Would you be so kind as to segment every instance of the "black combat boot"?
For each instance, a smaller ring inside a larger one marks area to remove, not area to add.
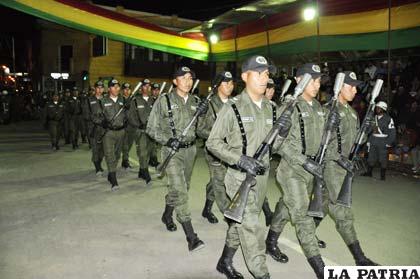
[[[101,165],[102,161],[101,159],[99,162],[99,168],[101,172],[104,172],[104,170]]]
[[[156,168],[159,164],[159,163],[156,157],[150,157],[149,164],[151,166]]]
[[[369,166],[368,167],[367,173],[366,171],[363,175],[362,173],[362,176],[371,177],[372,177],[372,173],[373,167]]]
[[[172,215],[174,210],[174,207],[167,205],[165,206],[165,210],[162,216],[161,221],[165,224],[168,231],[175,231],[177,230],[177,226],[176,225],[173,221]]]
[[[116,176],[116,172],[111,172],[109,173],[109,177],[108,179],[111,185],[111,191],[115,191],[119,190],[119,188]]]
[[[191,221],[187,221],[182,223],[181,223],[186,236],[186,239],[188,243],[188,247],[189,251],[196,251],[201,249],[205,246],[204,242],[199,239],[197,235],[194,231]]]
[[[378,266],[380,265],[376,263],[371,260],[365,256],[360,246],[360,243],[357,241],[349,245],[348,246],[348,247],[355,260],[357,266]]]
[[[202,212],[202,216],[207,219],[210,223],[218,223],[218,219],[217,218],[211,211],[213,203],[214,202],[206,198],[206,202]]]
[[[275,260],[281,263],[287,263],[288,261],[288,256],[283,253],[282,253],[277,244],[278,239],[280,235],[280,233],[278,233],[272,230],[269,230],[266,240],[266,253],[270,255]]]
[[[320,255],[318,255],[308,259],[309,264],[310,264],[314,271],[318,279],[323,279],[324,277],[324,270],[325,264],[322,259]]]
[[[271,223],[273,216],[273,212],[271,210],[267,199],[265,199],[262,207],[265,217],[266,225],[267,227],[271,225]]]
[[[121,166],[125,169],[131,168],[131,165],[130,165],[128,160],[122,160],[122,162]]]
[[[57,141],[55,144],[55,150],[59,150],[59,148],[60,150],[59,145]]]
[[[237,250],[237,249],[229,247],[225,245],[221,256],[218,262],[216,267],[217,271],[218,271],[223,274],[229,279],[242,279],[244,278],[240,272],[236,271],[233,265],[233,257]]]
[[[320,248],[326,248],[326,242],[322,240],[321,240],[316,236],[317,241],[319,249]],[[315,223],[316,228],[317,228],[323,219],[324,218],[315,217],[313,218]]]
[[[148,169],[145,169],[139,168],[138,178],[144,179],[147,184],[149,184],[151,181],[151,179]]]
[[[386,169],[385,168],[381,168],[380,171],[380,180],[381,180],[385,181],[386,175]]]
[[[94,162],[95,169],[96,175],[101,175],[103,172],[104,171],[101,166],[100,161],[96,161],[98,162]]]

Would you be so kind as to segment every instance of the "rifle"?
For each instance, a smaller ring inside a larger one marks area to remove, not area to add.
[[[312,78],[311,74],[305,74],[302,79],[297,85],[294,90],[293,99],[289,102],[279,118],[273,123],[273,127],[268,134],[255,153],[253,158],[257,160],[262,160],[279,133],[286,135],[289,131],[279,123],[286,117],[290,117],[294,110],[297,101],[297,97],[302,94],[307,85]],[[243,222],[242,221],[250,189],[257,183],[253,174],[247,173],[245,179],[240,186],[226,210],[224,212],[225,217],[239,223]],[[291,83],[292,82],[286,82],[282,88],[282,92],[286,92]],[[281,145],[285,139],[283,137],[282,140]]]
[[[375,101],[380,92],[381,88],[383,84],[383,80],[377,79],[374,87],[371,94],[372,94],[368,109],[366,113],[365,117],[359,130],[350,152],[349,156],[349,160],[354,164],[357,159],[359,154],[359,150],[362,144],[362,142],[370,127],[368,119],[369,120],[373,119],[375,106]],[[350,208],[352,203],[352,183],[354,175],[354,172],[347,172],[337,199],[337,204]]]
[[[337,106],[338,101],[337,99],[342,87],[344,82],[345,74],[343,73],[338,73],[336,77],[333,92],[334,90],[334,95],[332,99],[332,103],[330,112],[326,123],[324,129],[322,137],[320,146],[317,153],[315,160],[319,165],[323,164],[326,152],[331,136],[332,132],[334,128],[331,120],[331,116]],[[324,214],[322,210],[323,197],[322,196],[322,189],[325,183],[324,180],[314,175],[314,182],[313,189],[312,193],[310,197],[310,202],[307,214],[312,217],[316,217],[323,218]]]
[[[173,156],[177,153],[177,150],[171,149],[170,153],[168,155],[165,159],[156,169],[158,176],[158,177],[162,177],[164,172]],[[181,134],[177,139],[181,142],[187,134],[189,130],[195,122],[199,116],[197,110],[188,124],[183,130]],[[223,78],[223,76],[221,76],[213,87],[211,93],[206,97],[205,102],[208,102],[210,99],[216,92],[217,87],[219,86]],[[193,92],[198,85],[198,84],[200,80],[198,79],[197,79],[191,91],[189,92]]]
[[[140,87],[142,85],[142,81],[141,83],[140,81],[134,89],[132,93],[127,100],[127,103],[130,103],[136,92]],[[123,105],[125,106],[121,107],[119,111],[113,116],[109,122],[110,125],[112,125],[112,124],[116,118],[120,115],[125,108],[127,106]],[[103,133],[100,136],[97,141],[97,143],[101,143],[104,136],[105,136],[109,129],[105,129]]]
[[[281,105],[284,101],[284,96],[286,92],[287,92],[289,87],[290,87],[291,81],[290,79],[287,79],[284,84],[282,90],[282,92],[280,96],[280,99]]]

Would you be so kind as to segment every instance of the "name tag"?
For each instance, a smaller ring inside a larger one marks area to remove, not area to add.
[[[112,104],[110,103],[105,103],[104,105],[105,107],[112,106]]]
[[[303,118],[309,117],[309,113],[307,112],[302,112],[301,115]]]
[[[63,105],[59,105],[59,107],[63,107]]]
[[[55,107],[53,105],[49,105],[50,109],[51,108]]]
[[[250,116],[251,117],[243,116],[242,115],[241,119],[243,123],[255,122],[254,121],[254,117]]]
[[[320,111],[318,111],[317,114],[321,116],[324,116],[326,114],[324,112]]]
[[[195,106],[191,106],[191,109],[194,111],[196,111],[197,107]]]
[[[172,105],[171,106],[172,111],[173,109],[177,109],[180,107],[176,104],[174,104]]]
[[[355,119],[357,120],[357,116],[356,115],[352,113],[351,116]]]
[[[123,106],[124,104],[121,102],[119,102],[119,105]]]
[[[266,124],[271,125],[273,125],[273,119],[266,119]]]
[[[137,108],[144,108],[144,105],[138,105]]]
[[[339,113],[341,117],[345,117],[345,113],[341,112]]]
[[[90,104],[96,104],[96,101],[91,101]]]

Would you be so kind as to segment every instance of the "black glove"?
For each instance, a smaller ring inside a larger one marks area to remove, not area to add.
[[[105,118],[102,122],[101,126],[105,129],[109,129],[110,128],[110,124],[109,123]]]
[[[285,113],[281,115],[278,121],[278,124],[280,128],[279,135],[280,137],[285,138],[286,138],[292,125],[291,119],[291,115],[289,113]]]
[[[332,126],[335,130],[340,124],[340,115],[337,110],[338,109],[333,109],[329,115],[329,123],[331,123],[331,128]]]
[[[207,113],[207,112],[209,105],[207,100],[204,100],[200,102],[198,106],[196,112],[197,110],[198,116],[201,116]]]
[[[265,168],[263,164],[259,161],[251,157],[245,155],[241,155],[240,159],[237,164],[238,167],[246,171],[250,174],[254,176],[259,175],[263,175],[265,171]]]
[[[313,160],[308,158],[302,166],[306,171],[310,173],[314,176],[320,179],[323,179],[323,166],[319,164]]]
[[[337,162],[338,165],[347,171],[351,173],[353,173],[354,169],[354,166],[352,162],[347,158],[342,155],[339,156],[341,157],[337,160],[334,161]]]
[[[170,138],[166,144],[166,146],[170,147],[171,148],[176,151],[178,151],[180,146],[180,141],[176,138]]]

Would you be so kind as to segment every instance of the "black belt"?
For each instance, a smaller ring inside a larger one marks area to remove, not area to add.
[[[316,160],[316,156],[314,156],[306,155],[307,158],[315,161]]]
[[[229,168],[239,171],[242,173],[246,173],[246,171],[244,169],[240,168],[236,165],[228,165]],[[257,173],[257,175],[261,175],[263,174]]]
[[[195,146],[195,141],[191,141],[193,142],[180,142],[179,147],[180,148],[188,148],[193,146],[194,144]]]
[[[118,128],[112,128],[114,127],[109,128],[109,130],[116,131],[122,130],[126,127],[123,126]]]

